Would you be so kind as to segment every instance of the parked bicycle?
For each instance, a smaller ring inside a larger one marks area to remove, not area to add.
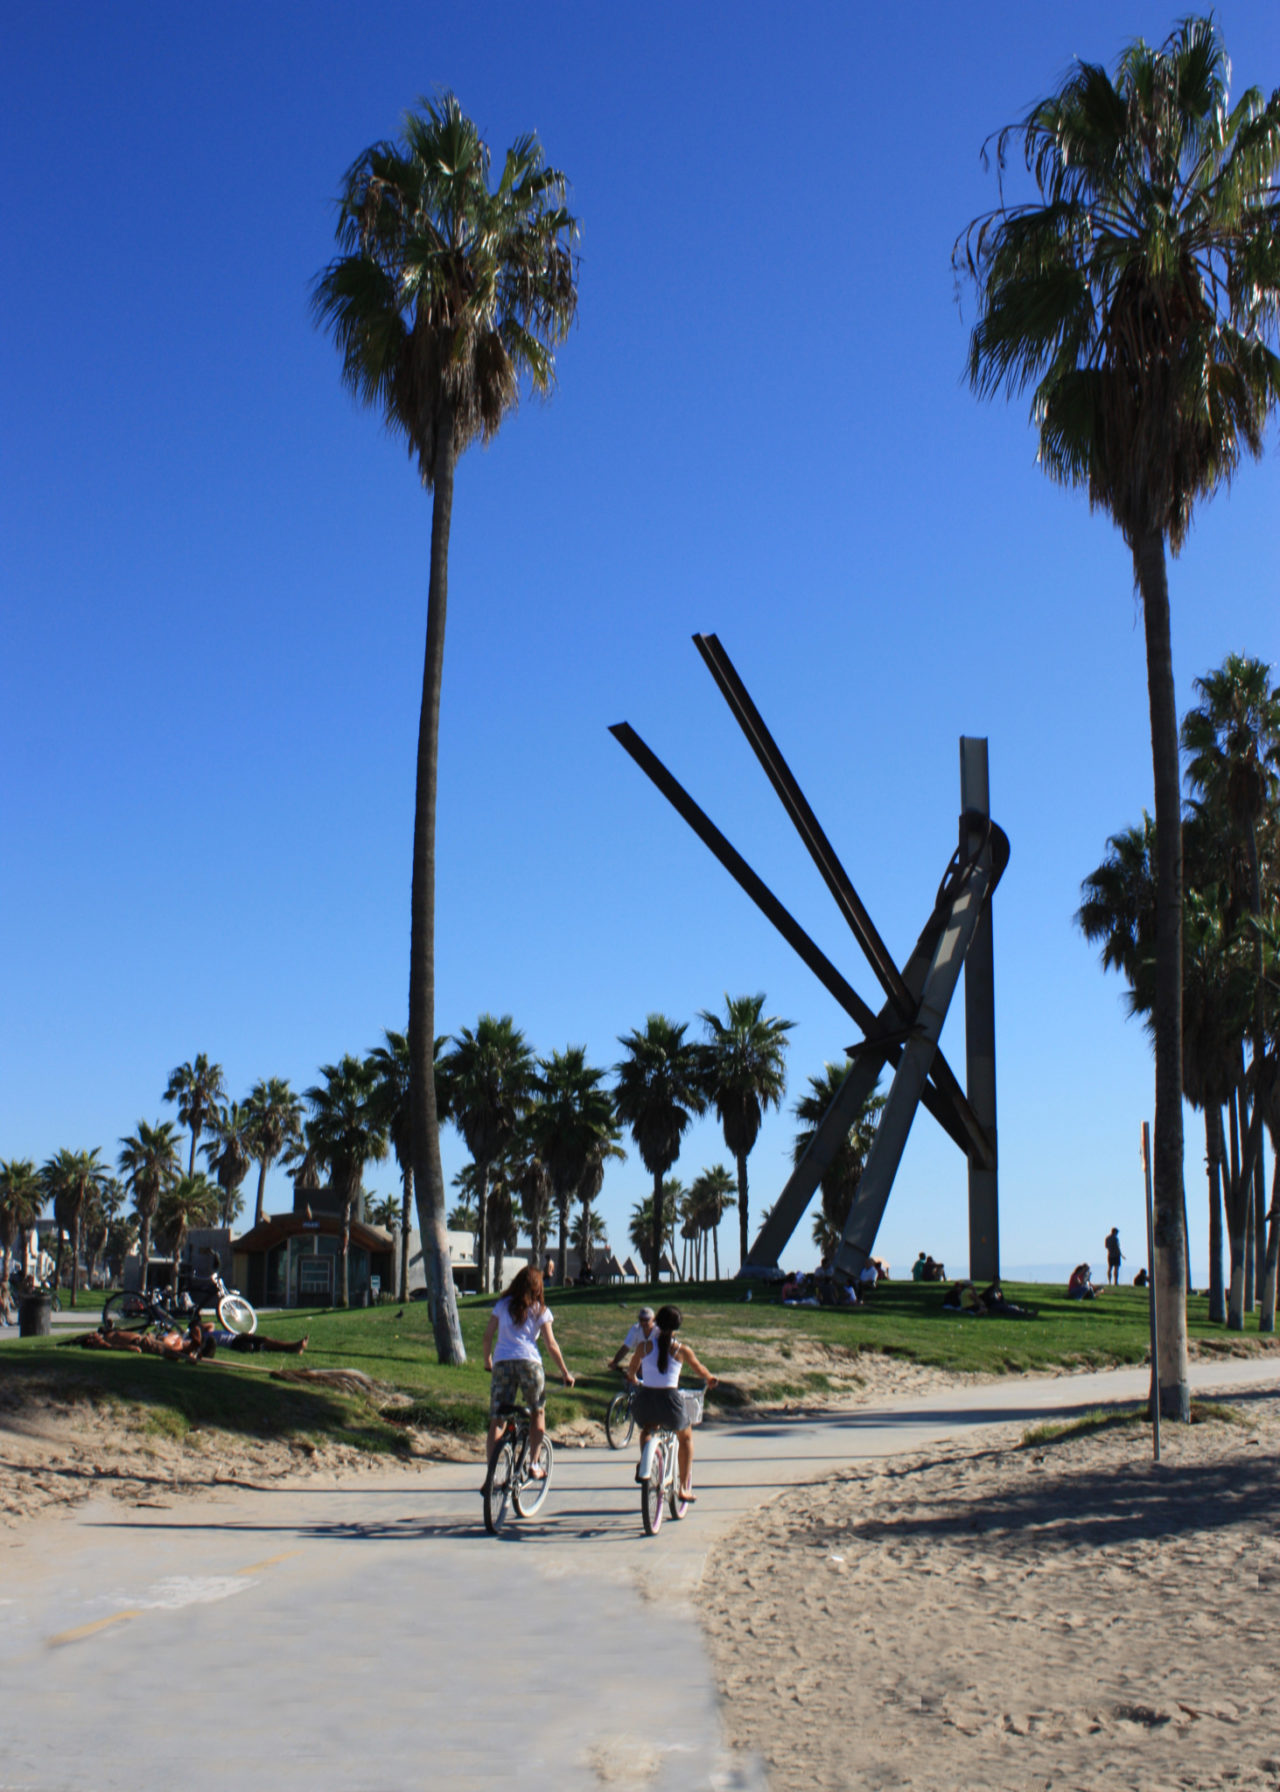
[[[635,1430],[634,1401],[635,1385],[629,1384],[614,1396],[607,1411],[605,1425],[608,1444],[612,1450],[625,1449],[630,1443]]]
[[[644,1531],[649,1536],[656,1535],[663,1521],[664,1505],[674,1521],[682,1519],[688,1511],[688,1502],[680,1497],[677,1434],[671,1428],[663,1427],[654,1431],[643,1445],[636,1477],[641,1489],[641,1512]],[[704,1390],[683,1390],[687,1425],[698,1425],[702,1419]]]
[[[536,1463],[530,1459],[529,1438],[532,1415],[530,1408],[522,1404],[499,1407],[498,1416],[507,1422],[491,1455],[483,1488],[484,1521],[486,1529],[492,1536],[513,1519],[530,1517],[542,1506],[551,1484],[554,1454],[550,1439],[544,1433]],[[539,1465],[544,1473],[537,1477],[532,1472]]]
[[[141,1329],[152,1326],[165,1331],[186,1329],[201,1313],[205,1306],[215,1306],[219,1321],[229,1332],[253,1333],[257,1326],[257,1311],[237,1292],[228,1288],[215,1270],[198,1289],[200,1299],[187,1292],[177,1295],[169,1288],[121,1291],[109,1296],[104,1305],[101,1329],[105,1332],[121,1325]]]

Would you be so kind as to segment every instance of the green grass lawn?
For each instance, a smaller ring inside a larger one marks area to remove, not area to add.
[[[127,1402],[145,1408],[154,1427],[180,1436],[189,1427],[217,1426],[247,1434],[316,1441],[331,1439],[374,1451],[404,1451],[409,1424],[479,1436],[486,1423],[489,1380],[482,1367],[481,1342],[491,1300],[478,1297],[461,1301],[461,1320],[469,1361],[461,1370],[437,1366],[425,1301],[366,1309],[298,1311],[264,1316],[262,1331],[287,1339],[310,1336],[303,1358],[222,1354],[215,1364],[190,1365],[83,1350],[72,1338],[19,1339],[9,1330],[0,1342],[0,1406],[20,1403],[26,1396]],[[723,1385],[709,1399],[713,1409],[839,1393],[857,1387],[862,1352],[883,1352],[948,1370],[1009,1373],[1142,1362],[1148,1350],[1146,1295],[1131,1288],[1112,1289],[1092,1303],[1070,1303],[1056,1287],[1008,1284],[1008,1298],[1035,1309],[1030,1319],[973,1319],[944,1312],[941,1286],[889,1282],[866,1307],[845,1311],[781,1307],[756,1287],[749,1302],[742,1284],[728,1282],[662,1290],[685,1310],[685,1334]],[[550,1377],[549,1416],[553,1427],[578,1419],[600,1419],[621,1380],[605,1367],[645,1295],[632,1289],[570,1289],[551,1292],[557,1338],[579,1382],[571,1392]],[[268,1371],[279,1366],[362,1370],[379,1385],[373,1398],[273,1380]],[[1245,1350],[1261,1343],[1253,1329],[1239,1336],[1207,1323],[1207,1299],[1196,1296],[1189,1307],[1190,1334],[1208,1348]]]

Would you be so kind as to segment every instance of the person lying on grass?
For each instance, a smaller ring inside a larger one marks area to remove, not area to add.
[[[692,1429],[678,1384],[682,1366],[703,1377],[707,1391],[717,1386],[717,1380],[699,1361],[691,1346],[679,1340],[676,1334],[683,1321],[680,1310],[669,1305],[658,1310],[655,1333],[636,1347],[626,1373],[635,1388],[634,1415],[641,1428],[641,1446],[659,1427],[674,1431],[677,1437],[680,1488],[679,1499],[693,1502],[691,1476],[694,1447]]]
[[[540,1270],[527,1265],[518,1272],[507,1291],[494,1305],[483,1339],[484,1368],[493,1375],[486,1457],[491,1459],[503,1427],[500,1409],[524,1402],[532,1411],[528,1449],[531,1479],[545,1478],[539,1455],[546,1427],[545,1406],[545,1377],[539,1346],[543,1333],[549,1351],[559,1368],[564,1386],[572,1388],[576,1379],[568,1370],[553,1332],[553,1317],[544,1300],[544,1283]]]

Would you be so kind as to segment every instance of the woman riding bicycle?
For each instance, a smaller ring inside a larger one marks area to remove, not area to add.
[[[658,1310],[655,1329],[651,1336],[637,1345],[627,1369],[628,1378],[636,1387],[634,1410],[644,1444],[656,1429],[668,1429],[676,1433],[678,1443],[679,1499],[692,1502],[691,1475],[694,1448],[692,1427],[687,1421],[684,1400],[677,1386],[682,1366],[703,1377],[707,1390],[716,1387],[717,1380],[699,1361],[691,1346],[675,1337],[683,1321],[679,1309],[668,1305]]]
[[[528,1265],[517,1273],[505,1295],[495,1304],[483,1338],[484,1367],[493,1374],[487,1454],[491,1459],[503,1427],[499,1409],[524,1401],[532,1411],[528,1451],[532,1479],[541,1479],[540,1452],[545,1429],[545,1376],[538,1345],[544,1333],[547,1348],[560,1369],[563,1385],[571,1388],[575,1383],[554,1337],[551,1312],[545,1305],[542,1272]]]

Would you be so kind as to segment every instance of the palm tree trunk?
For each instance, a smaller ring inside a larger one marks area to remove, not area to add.
[[[1244,1223],[1244,1290],[1243,1307],[1246,1314],[1253,1313],[1255,1304],[1255,1190],[1253,1173],[1251,1169],[1246,1177],[1243,1193]]]
[[[411,1164],[405,1164],[403,1172],[403,1191],[401,1221],[401,1237],[399,1295],[399,1300],[402,1305],[409,1299],[408,1283],[409,1243],[413,1172]]]
[[[715,1280],[719,1283],[720,1277],[720,1273],[718,1247],[718,1227],[719,1221],[712,1230],[712,1234],[714,1251],[715,1273]]]
[[[73,1211],[72,1224],[72,1260],[69,1306],[75,1309],[79,1283],[79,1266],[81,1243],[83,1202],[84,1198],[82,1194]]]
[[[1155,1051],[1154,1231],[1159,1323],[1157,1342],[1161,1415],[1185,1423],[1190,1419],[1186,1310],[1186,1239],[1183,1221],[1182,1004],[1182,906],[1181,774],[1164,538],[1159,530],[1147,530],[1134,546],[1135,573],[1142,597],[1145,636],[1157,838],[1156,924],[1156,966],[1153,1016]]]
[[[350,1234],[353,1200],[349,1192],[343,1202],[340,1262],[340,1283],[338,1305],[342,1308],[348,1308],[350,1304],[349,1295],[349,1268]]]
[[[1227,1310],[1227,1329],[1243,1330],[1244,1298],[1244,1261],[1243,1222],[1238,1212],[1242,1174],[1240,1159],[1240,1143],[1241,1135],[1238,1088],[1233,1088],[1228,1105],[1230,1152],[1230,1164],[1225,1199],[1229,1260],[1229,1288]]]
[[[151,1241],[152,1217],[150,1207],[144,1208],[139,1204],[140,1227],[139,1246],[141,1270],[140,1275],[140,1291],[145,1292],[148,1284],[148,1267]]]
[[[489,1167],[487,1162],[476,1162],[477,1218],[477,1240],[475,1251],[482,1293],[489,1292],[490,1286],[488,1255],[489,1251],[488,1196]]]
[[[440,1155],[438,1116],[434,1076],[436,804],[439,720],[447,601],[448,553],[456,451],[453,416],[447,410],[438,421],[435,463],[426,640],[418,743],[411,904],[411,952],[409,1001],[410,1091],[413,1172],[434,1339],[439,1363],[457,1366],[466,1362],[447,1239],[447,1197]]]
[[[1225,1290],[1223,1268],[1223,1211],[1221,1185],[1223,1154],[1221,1123],[1221,1109],[1210,1099],[1205,1106],[1206,1153],[1209,1182],[1209,1237],[1210,1245],[1209,1320],[1215,1323],[1224,1323],[1226,1315]]]
[[[1275,1152],[1273,1143],[1273,1162],[1272,1195],[1269,1219],[1269,1231],[1265,1254],[1259,1310],[1259,1332],[1274,1333],[1275,1327],[1277,1292],[1277,1270],[1280,1259],[1280,1156]]]
[[[740,1239],[740,1267],[746,1263],[749,1247],[749,1207],[746,1153],[737,1153],[738,1206]]]
[[[262,1225],[265,1215],[264,1201],[265,1195],[265,1181],[269,1160],[265,1155],[260,1161],[259,1174],[256,1196],[254,1226]]]
[[[557,1187],[558,1226],[559,1244],[556,1282],[560,1287],[565,1284],[567,1273],[567,1265],[570,1191],[567,1187],[562,1191]]]
[[[664,1233],[663,1214],[662,1173],[655,1171],[654,1176],[652,1227],[652,1278],[655,1284],[660,1283],[663,1240]]]

